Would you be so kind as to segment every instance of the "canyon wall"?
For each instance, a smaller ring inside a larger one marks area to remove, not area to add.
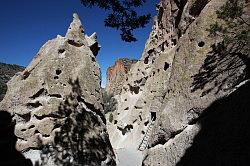
[[[138,61],[136,60],[131,60],[127,58],[118,58],[113,66],[112,66],[107,69],[106,78],[106,84],[105,91],[109,93],[112,93],[116,95],[120,94],[122,89],[122,85],[123,85],[127,78],[127,74],[129,71],[132,65]]]
[[[224,22],[217,16],[217,12],[225,4],[226,0],[219,1],[213,0],[162,0],[157,6],[158,14],[154,19],[154,24],[150,35],[141,58],[137,63],[133,65],[127,75],[127,80],[123,83],[121,95],[115,96],[118,101],[118,109],[113,112],[114,121],[108,124],[108,130],[110,134],[111,142],[120,159],[120,164],[124,166],[123,156],[124,150],[138,157],[135,165],[142,165],[146,166],[165,165],[169,166],[180,165],[217,165],[221,163],[225,165],[234,165],[239,163],[245,166],[248,162],[249,149],[243,146],[249,143],[250,134],[247,126],[249,125],[247,120],[250,116],[249,111],[249,96],[249,50],[246,43],[241,48],[227,47],[221,52],[216,48],[223,38],[211,36],[208,30],[211,25],[217,22]],[[244,20],[249,20],[249,1],[242,1],[245,6]]]

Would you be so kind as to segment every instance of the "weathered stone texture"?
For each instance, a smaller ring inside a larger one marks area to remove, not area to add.
[[[215,38],[209,35],[207,28],[218,20],[216,12],[227,1],[205,0],[162,0],[157,7],[158,11],[158,15],[154,20],[154,24],[141,59],[133,66],[128,73],[128,79],[123,85],[122,94],[115,96],[118,100],[118,108],[114,113],[114,123],[107,126],[111,136],[111,142],[114,148],[128,148],[132,146],[138,147],[144,138],[153,119],[156,117],[148,142],[148,149],[145,151],[143,164],[148,166],[163,165],[167,165],[171,166],[176,164],[187,165],[193,162],[197,165],[205,165],[198,159],[202,158],[205,162],[205,156],[199,156],[193,144],[197,142],[202,146],[201,150],[205,150],[210,156],[211,162],[206,162],[213,166],[218,162],[234,165],[238,159],[230,159],[230,153],[224,158],[222,153],[215,150],[221,145],[226,149],[221,133],[217,139],[216,134],[223,131],[228,131],[227,127],[238,125],[242,118],[242,123],[247,124],[246,118],[250,115],[244,111],[248,109],[247,102],[250,98],[246,97],[241,102],[236,99],[242,96],[247,96],[247,90],[249,92],[248,80],[249,66],[249,54],[244,50],[240,50],[241,54],[235,54],[221,55],[213,51],[213,46],[222,40],[219,38]],[[238,140],[241,147],[244,153],[242,158],[240,158],[239,163],[245,164],[249,155],[247,151],[242,145],[246,138],[238,139],[237,134],[243,137],[243,133],[237,130],[245,131],[247,139],[249,134],[244,127],[232,127],[232,131],[234,135],[231,139],[227,132],[225,137],[227,144],[231,141]],[[210,133],[211,139],[207,139],[214,147],[210,152],[204,144],[206,134],[202,132],[204,128]],[[239,114],[238,119],[229,119],[230,115],[235,116],[237,108],[231,108],[233,102],[237,103]],[[191,157],[197,158],[197,162],[188,158],[189,156],[186,151],[191,148],[192,153]],[[234,144],[231,150],[227,149],[232,153],[239,153]],[[216,125],[218,129],[208,126],[213,125],[213,118],[216,119]],[[220,118],[228,121],[224,124],[218,122]],[[249,15],[244,15],[245,20],[249,20]],[[211,113],[213,109],[221,113]],[[213,144],[213,141],[219,141],[219,144]],[[188,164],[182,161],[183,156]],[[214,155],[221,156],[221,160]],[[227,163],[226,160],[233,161]],[[218,119],[214,117],[218,115]],[[221,104],[214,104],[218,102]]]
[[[120,94],[122,90],[122,86],[126,80],[127,78],[127,74],[129,71],[132,65],[138,61],[136,60],[131,60],[127,58],[120,58],[116,60],[115,64],[107,69],[106,78],[106,84],[105,91],[109,93],[114,93],[112,94],[116,95]]]
[[[17,145],[17,149],[21,151],[26,151],[39,148],[39,144],[40,140],[44,144],[53,142],[55,134],[60,128],[53,123],[57,118],[56,113],[58,110],[60,105],[72,92],[73,88],[70,82],[78,81],[81,92],[82,102],[98,119],[101,124],[98,130],[94,130],[92,134],[106,141],[107,143],[108,154],[100,153],[104,161],[109,155],[113,161],[113,155],[112,148],[109,143],[108,136],[106,132],[105,119],[103,115],[102,98],[100,86],[100,73],[99,66],[96,61],[96,54],[100,47],[97,42],[95,33],[89,37],[84,34],[84,30],[77,14],[73,14],[73,21],[70,25],[65,37],[59,36],[58,34],[57,38],[50,40],[45,44],[42,47],[32,61],[25,70],[12,78],[8,83],[8,91],[4,99],[0,104],[0,108],[8,111],[13,114],[17,124],[16,126],[15,133],[18,138]],[[98,163],[101,161],[95,161]]]

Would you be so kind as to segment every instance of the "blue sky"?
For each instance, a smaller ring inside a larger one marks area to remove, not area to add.
[[[72,13],[77,12],[84,26],[86,33],[90,36],[93,32],[97,32],[98,40],[102,47],[97,57],[97,60],[101,68],[102,76],[102,85],[105,85],[106,68],[114,64],[116,58],[125,57],[139,59],[144,48],[145,43],[151,30],[152,24],[152,20],[145,28],[134,31],[138,40],[137,42],[129,43],[121,41],[119,31],[110,28],[104,27],[105,12],[97,8],[91,8],[93,9],[86,8],[80,4],[80,0],[9,0],[7,1],[3,1],[0,6],[0,24],[1,22],[0,31],[0,61],[5,63],[16,64],[24,66],[27,66],[34,56],[45,42],[56,37],[57,34],[64,36],[72,19]],[[159,0],[147,0],[146,4],[141,8],[137,10],[140,12],[150,12],[153,16],[156,15],[155,5]]]

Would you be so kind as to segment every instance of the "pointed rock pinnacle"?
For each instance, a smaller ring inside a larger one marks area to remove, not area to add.
[[[81,45],[86,45],[87,42],[86,41],[84,35],[84,29],[82,25],[78,15],[75,12],[73,15],[73,20],[70,25],[68,29],[66,35],[67,40],[68,38],[69,43],[78,47],[83,46]]]

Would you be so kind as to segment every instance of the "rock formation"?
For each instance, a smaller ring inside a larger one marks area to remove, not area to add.
[[[162,0],[157,7],[158,15],[154,20],[154,24],[150,35],[141,58],[130,70],[127,75],[128,79],[123,84],[121,94],[116,96],[118,103],[118,109],[113,112],[114,118],[113,123],[108,123],[108,129],[112,143],[122,166],[125,162],[123,158],[124,151],[137,157],[137,165],[153,166],[160,165],[172,166],[177,165],[221,165],[238,165],[247,165],[249,156],[249,146],[244,147],[244,143],[249,144],[249,129],[243,126],[249,125],[247,119],[250,118],[248,102],[249,102],[249,52],[241,48],[235,53],[222,53],[213,48],[223,39],[212,37],[207,30],[211,24],[220,21],[215,12],[227,1],[205,0]],[[249,13],[245,14],[245,20],[249,20]],[[230,129],[233,134],[230,136]]]
[[[7,64],[3,63],[0,62],[0,101],[2,101],[7,90],[7,83],[16,73],[24,70],[24,67],[16,65]]]
[[[40,145],[45,145],[54,142],[54,137],[60,130],[60,125],[56,124],[54,120],[63,122],[64,118],[59,117],[57,112],[62,109],[67,112],[73,107],[73,110],[92,115],[89,120],[90,127],[85,129],[86,133],[83,148],[85,152],[93,148],[87,145],[96,142],[103,143],[97,147],[95,153],[97,156],[90,163],[94,165],[115,165],[113,151],[109,141],[107,131],[106,133],[105,119],[103,114],[102,97],[100,86],[100,73],[99,66],[96,61],[96,56],[100,47],[97,42],[96,37],[96,33],[90,36],[84,35],[84,30],[77,14],[73,14],[73,21],[69,27],[65,37],[58,35],[57,38],[50,40],[45,44],[42,47],[32,61],[23,72],[16,75],[8,82],[8,90],[6,96],[0,104],[0,108],[9,112],[14,116],[13,118],[16,122],[15,134],[18,138],[16,147],[20,151],[24,152],[34,160],[35,152],[40,149]],[[77,93],[77,100],[71,96]],[[91,121],[93,124],[96,127],[91,127]],[[91,161],[86,161],[87,165]],[[88,160],[92,159],[90,155]],[[77,86],[74,85],[75,81]]]
[[[107,69],[106,78],[106,84],[105,91],[108,93],[112,93],[116,95],[120,94],[122,90],[122,86],[124,82],[125,82],[127,78],[127,74],[133,64],[137,62],[137,60],[130,60],[127,58],[120,58],[116,60],[115,64]]]

